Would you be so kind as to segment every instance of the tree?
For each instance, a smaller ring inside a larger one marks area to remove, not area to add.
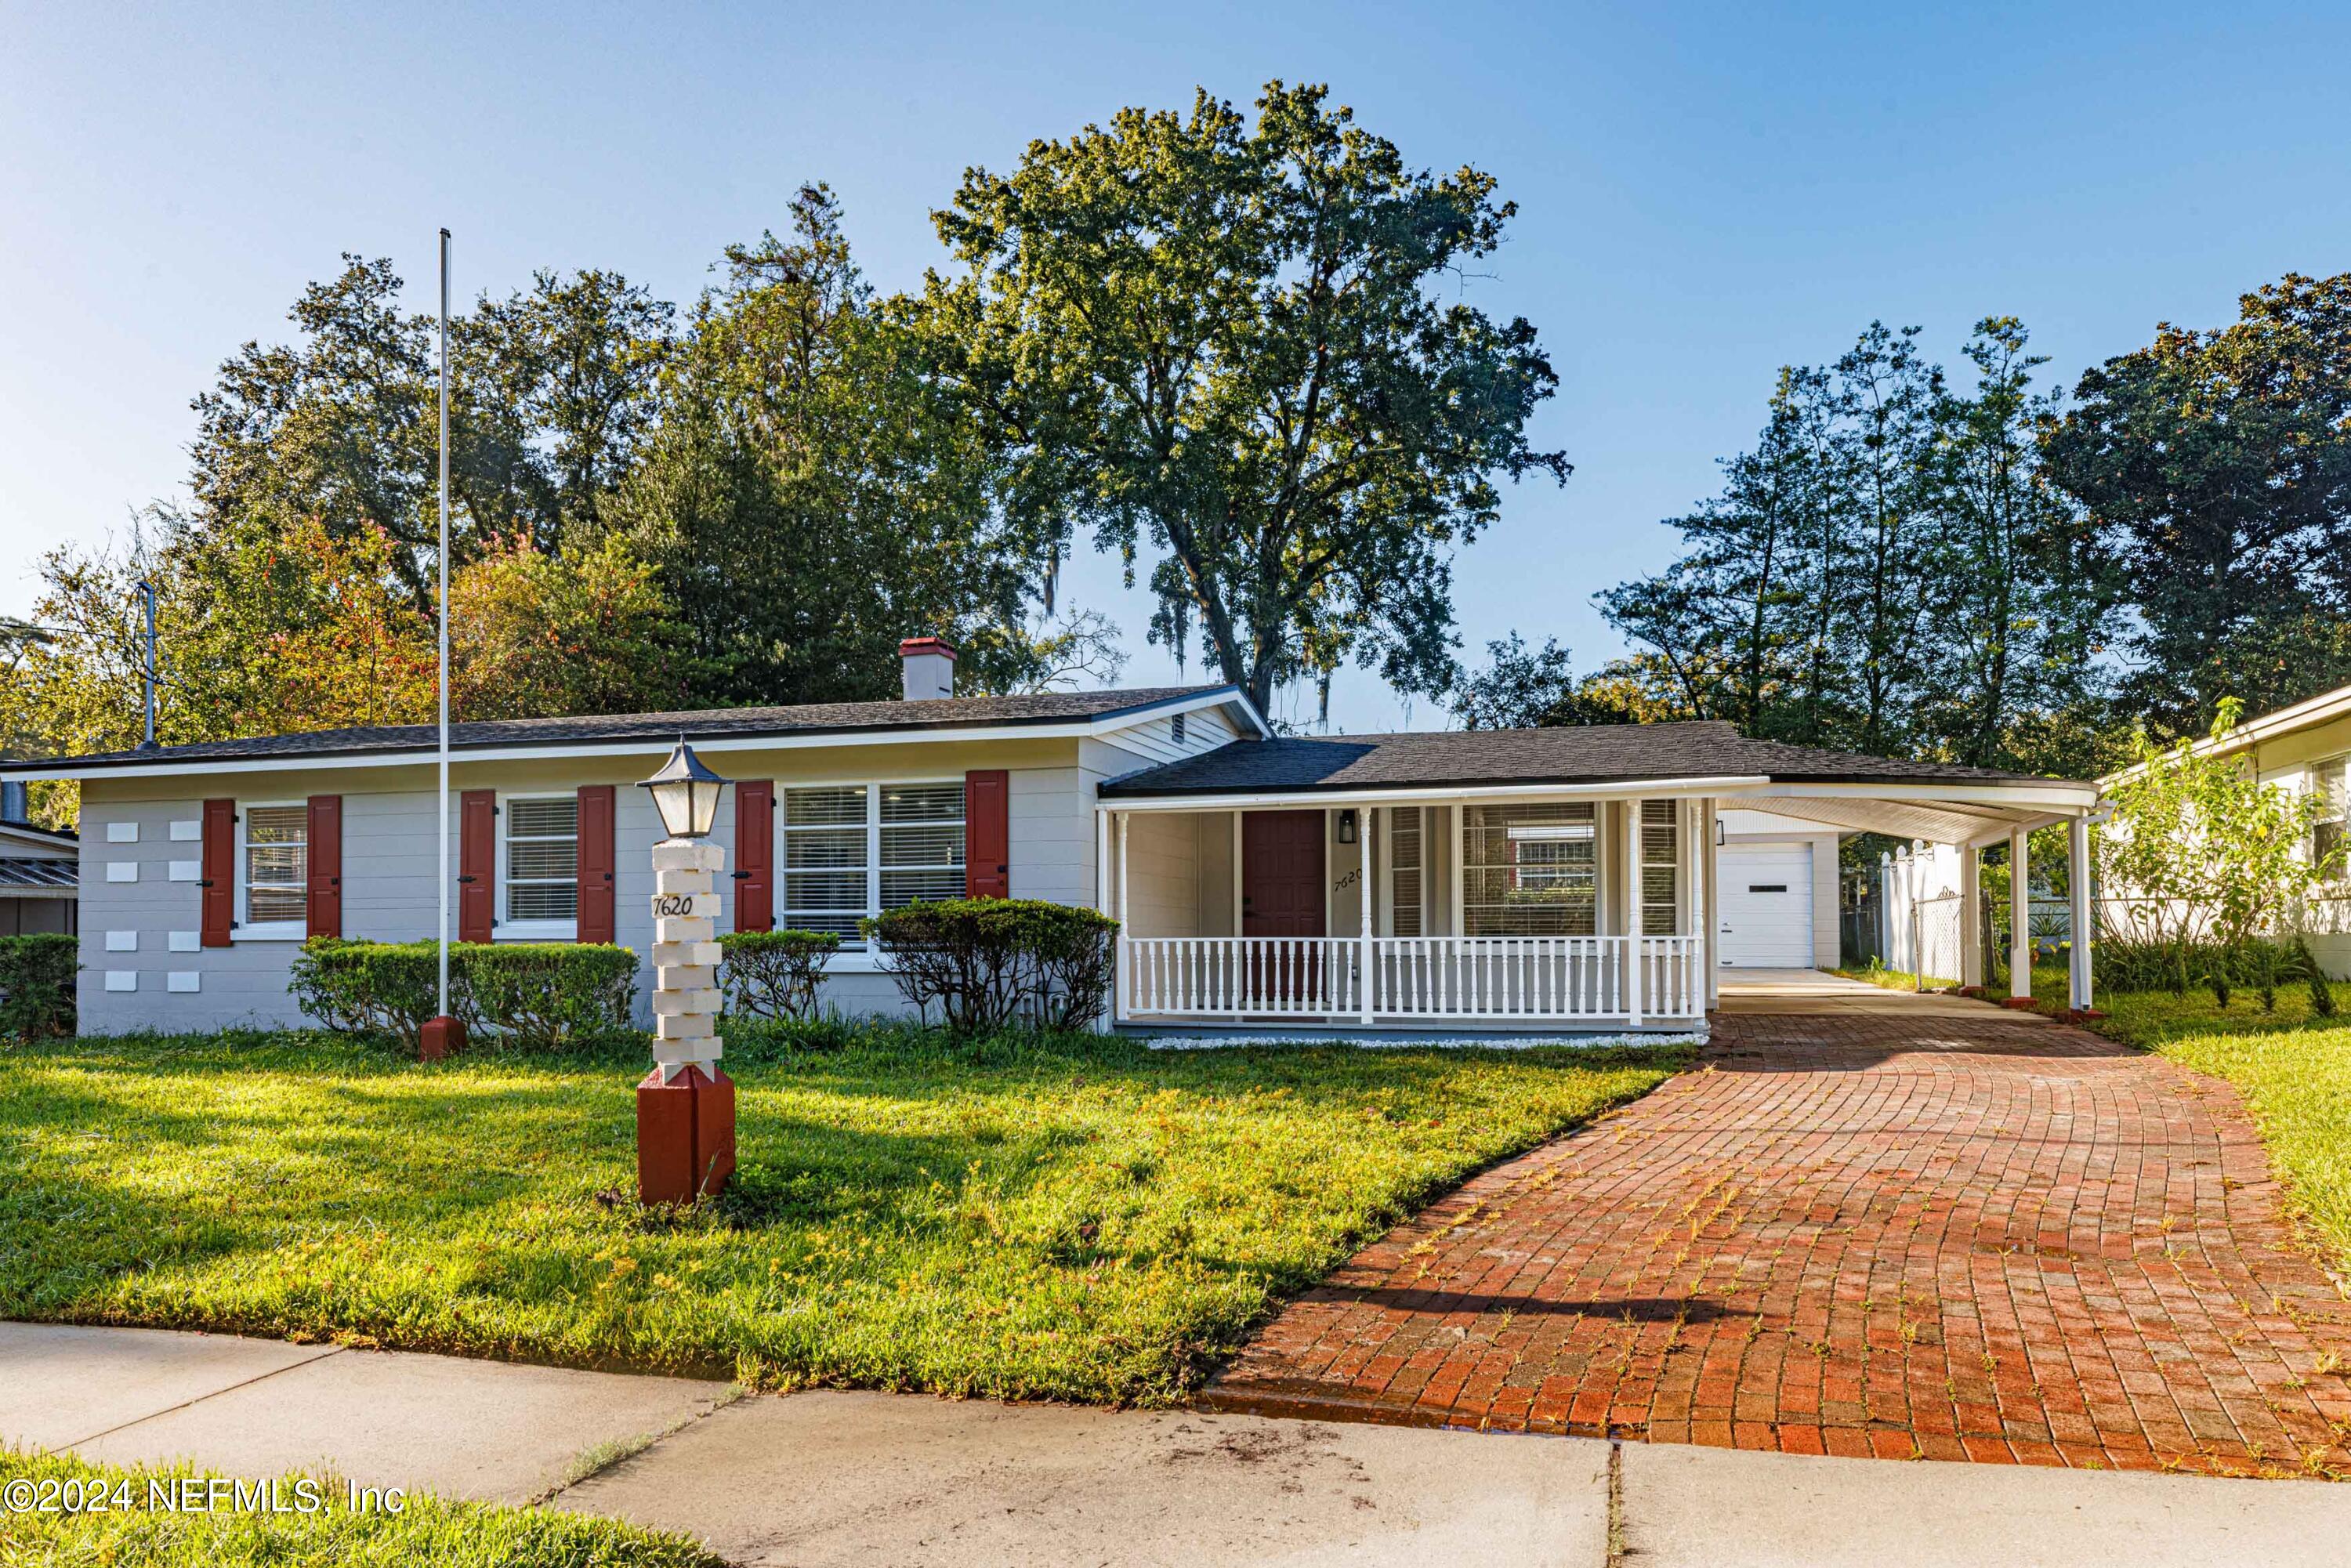
[[[1278,683],[1356,661],[1405,692],[1442,692],[1454,676],[1448,549],[1472,538],[1498,515],[1497,476],[1567,476],[1565,457],[1531,445],[1524,427],[1556,380],[1531,324],[1440,301],[1436,287],[1499,247],[1514,205],[1493,200],[1494,180],[1470,168],[1442,178],[1408,169],[1397,149],[1325,105],[1326,89],[1270,83],[1257,104],[1257,124],[1202,91],[1188,116],[1132,109],[1065,141],[1035,141],[1008,177],[972,169],[935,225],[965,271],[951,280],[934,272],[907,318],[922,329],[937,372],[974,410],[1005,464],[1001,494],[1015,526],[1054,542],[1079,522],[1134,567],[1149,547],[1155,640],[1175,642],[1196,615],[1219,671],[1265,709]]]
[[[452,581],[452,706],[465,720],[658,711],[684,706],[690,688],[690,665],[678,653],[683,632],[651,567],[636,559],[624,538],[613,534],[592,544],[577,543],[558,559],[520,542],[464,566]]]
[[[1576,689],[1569,651],[1548,638],[1541,649],[1530,649],[1515,631],[1505,639],[1488,643],[1489,664],[1485,669],[1462,680],[1452,696],[1451,708],[1465,728],[1475,730],[1558,727],[1572,723]]]
[[[1874,753],[1936,756],[1981,765],[2094,772],[2105,758],[2102,651],[2116,610],[2101,549],[2073,505],[2045,481],[2038,455],[2056,399],[2035,392],[2022,324],[1994,317],[1980,323],[1966,350],[1977,384],[1956,392],[1917,350],[1915,331],[1872,324],[1832,368],[1783,367],[1755,446],[1724,463],[1722,490],[1672,523],[1687,548],[1666,570],[1598,594],[1603,612],[1641,651],[1609,676],[1614,710],[1727,719],[1755,737]],[[1586,712],[1600,703],[1598,687],[1586,683]]]
[[[438,399],[434,318],[402,309],[402,282],[387,261],[348,256],[337,278],[308,286],[290,313],[298,340],[266,348],[252,340],[222,366],[215,385],[193,400],[200,428],[192,454],[193,524],[205,529],[313,520],[340,540],[371,530],[392,544],[392,566],[413,601],[426,602],[437,528]],[[529,289],[452,319],[452,546],[459,560],[523,539],[552,553],[573,530],[598,527],[653,418],[653,378],[668,351],[672,308],[613,274],[588,270],[568,278],[543,270]]]
[[[2136,663],[2121,686],[2126,705],[2168,735],[2193,734],[2225,693],[2267,710],[2351,679],[2351,273],[2319,281],[2294,274],[2242,298],[2240,321],[2210,333],[2159,325],[2153,343],[2084,373],[2072,409],[2048,438],[2046,460],[2053,477],[2087,510],[2118,563],[2135,617],[2124,644]]]
[[[2058,393],[2033,392],[2032,374],[2047,358],[2028,353],[2029,333],[2015,318],[1980,320],[1964,351],[1977,372],[1973,396],[1950,396],[1938,415],[1939,471],[1935,477],[1944,517],[1933,634],[1923,641],[1927,669],[1924,729],[1961,763],[1989,767],[2057,761],[2049,742],[2033,734],[2040,716],[2064,716],[2077,734],[2094,729],[2103,654],[2115,609],[2109,570],[2086,523],[2041,471],[2041,440],[2055,423]],[[2076,766],[2088,760],[2078,742],[2067,747]]]
[[[992,465],[978,431],[958,401],[925,378],[911,334],[881,309],[854,262],[831,192],[812,184],[794,198],[790,237],[728,248],[726,281],[696,304],[689,332],[662,373],[660,421],[617,508],[679,609],[705,702],[768,703],[880,699],[899,689],[898,641],[918,632],[946,635],[965,649],[957,677],[979,689],[1013,689],[1034,670],[1034,651],[1017,632],[1043,556],[991,509]]]

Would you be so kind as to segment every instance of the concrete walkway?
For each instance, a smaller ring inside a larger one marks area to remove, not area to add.
[[[763,1564],[1537,1564],[1606,1568],[2065,1563],[2072,1568],[2335,1563],[2351,1524],[2351,1487],[1979,1466],[1885,1462],[1181,1412],[1119,1412],[835,1392],[741,1398],[712,1384],[197,1334],[0,1323],[0,1439],[121,1462],[187,1459],[237,1477],[329,1469],[359,1482],[602,1513],[695,1534],[731,1560]]]

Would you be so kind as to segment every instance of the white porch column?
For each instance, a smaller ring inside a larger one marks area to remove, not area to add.
[[[1375,959],[1373,875],[1379,820],[1379,808],[1368,805],[1363,808],[1359,841],[1359,878],[1360,942],[1359,952],[1360,1021],[1367,1028],[1373,1024],[1374,1013],[1374,979]]]
[[[1623,898],[1627,1006],[1630,1024],[1636,1027],[1643,1022],[1643,966],[1641,953],[1640,801],[1634,800],[1622,803],[1626,823],[1624,839],[1625,894]]]
[[[1960,847],[1961,901],[1960,905],[1960,982],[1963,987],[1980,987],[1983,983],[1984,958],[1982,943],[1980,877],[1980,852],[1972,846]]]
[[[1910,842],[1907,878],[1911,960],[1914,975],[1914,992],[1923,992],[1926,965],[1923,948],[1923,918],[1921,905],[1921,880],[1920,876],[1921,843],[1915,840]]]
[[[1713,1011],[1719,1004],[1719,918],[1712,913],[1711,903],[1719,883],[1719,854],[1717,841],[1719,830],[1719,800],[1714,797],[1702,800],[1700,860],[1705,897],[1700,929],[1704,938],[1701,956],[1704,972],[1703,981],[1706,1009]]]
[[[2028,1001],[2032,995],[2032,943],[2030,930],[2030,898],[2029,833],[2019,828],[2010,833],[2011,927],[2010,952],[2011,982],[2010,998]]]
[[[1120,932],[1117,971],[1119,1013],[1123,1017],[1132,1003],[1129,938],[1128,813],[1113,812],[1113,827],[1116,841],[1116,917]]]
[[[2093,926],[2090,851],[2087,818],[2077,816],[2068,821],[2069,878],[2072,932],[2070,956],[2070,1007],[2076,1010],[2089,1011],[2093,1005],[2092,971]]]
[[[1096,911],[1108,915],[1112,907],[1111,870],[1111,813],[1098,809],[1096,815]],[[1115,1028],[1123,998],[1116,977],[1123,969],[1126,935],[1123,925],[1117,934],[1111,1004],[1100,1027],[1106,1032]]]

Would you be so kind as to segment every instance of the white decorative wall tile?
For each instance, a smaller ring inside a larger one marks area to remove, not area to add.
[[[176,953],[193,953],[201,951],[201,934],[197,931],[175,931],[168,933],[168,950]]]
[[[170,838],[172,841],[188,842],[201,842],[202,833],[201,821],[196,820],[184,821],[174,821],[170,825]]]
[[[139,862],[135,861],[113,861],[106,864],[106,881],[110,883],[136,883],[139,879]]]
[[[173,993],[194,993],[200,990],[200,971],[169,971],[167,975],[167,991]]]
[[[104,989],[108,992],[135,992],[137,988],[137,972],[133,970],[118,970],[110,969],[104,972]]]
[[[176,861],[170,862],[169,876],[171,881],[177,883],[188,883],[201,880],[201,861]]]
[[[110,952],[132,952],[138,949],[138,934],[136,930],[108,930],[105,934],[105,950]]]
[[[134,821],[114,821],[107,824],[106,841],[113,843],[137,842],[139,839],[139,824]]]

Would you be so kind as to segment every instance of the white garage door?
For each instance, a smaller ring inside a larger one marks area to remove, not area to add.
[[[1721,967],[1741,968],[1809,968],[1813,966],[1813,850],[1811,845],[1724,848],[1718,857],[1719,960]]]

